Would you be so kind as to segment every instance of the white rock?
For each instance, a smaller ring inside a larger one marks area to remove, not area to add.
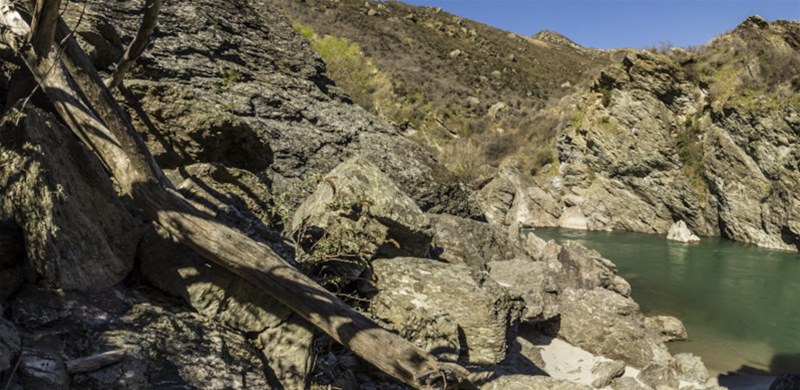
[[[679,220],[672,225],[669,230],[667,235],[667,239],[670,240],[682,242],[699,242],[700,238],[691,231],[687,226],[683,220]]]

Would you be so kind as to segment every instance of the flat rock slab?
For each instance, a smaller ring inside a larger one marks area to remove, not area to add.
[[[139,236],[137,224],[118,198],[105,171],[98,161],[62,126],[52,116],[34,108],[29,108],[15,128],[12,121],[6,122],[0,142],[0,160],[4,163],[0,170],[0,188],[4,189],[0,202],[0,217],[12,217],[22,229],[27,257],[33,268],[53,286],[69,290],[98,291],[106,289],[122,280],[131,269]]]
[[[519,304],[506,296],[493,296],[477,286],[466,266],[443,263],[428,259],[412,258],[378,259],[372,263],[377,281],[378,292],[371,302],[370,310],[373,315],[402,335],[434,353],[450,360],[454,358],[475,364],[497,364],[506,357],[507,341],[511,334],[510,323],[517,314]]]

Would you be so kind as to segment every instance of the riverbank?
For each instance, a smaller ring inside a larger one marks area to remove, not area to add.
[[[690,352],[702,357],[710,371],[722,376],[740,374],[773,376],[785,372],[796,371],[800,364],[800,341],[796,337],[800,329],[800,314],[793,306],[794,299],[800,292],[800,257],[795,253],[771,250],[720,240],[705,240],[698,244],[684,244],[667,241],[661,236],[636,233],[615,233],[568,230],[540,229],[535,232],[540,237],[558,241],[573,240],[598,251],[617,265],[622,276],[629,280],[633,289],[632,295],[647,315],[664,314],[676,316],[684,322],[689,334],[689,341],[670,343],[671,353]]]

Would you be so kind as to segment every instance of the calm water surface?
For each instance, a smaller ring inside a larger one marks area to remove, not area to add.
[[[536,229],[534,233],[543,238],[559,241],[572,240],[596,250],[616,264],[620,272],[632,285],[634,298],[640,305],[645,314],[667,314],[676,316],[684,322],[689,334],[690,341],[669,344],[672,353],[691,352],[702,357],[711,370],[719,373],[734,372],[764,373],[800,372],[800,254],[768,250],[723,240],[707,239],[697,244],[672,243],[660,236],[635,233],[590,232],[559,229]]]

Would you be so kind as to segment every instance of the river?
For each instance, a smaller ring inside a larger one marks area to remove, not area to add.
[[[776,374],[783,372],[800,372],[800,254],[769,250],[719,239],[705,239],[699,244],[685,244],[668,241],[662,236],[636,233],[594,232],[559,229],[537,229],[534,233],[543,238],[559,241],[572,240],[596,250],[616,264],[622,276],[631,283],[634,297],[646,315],[665,314],[676,316],[683,321],[689,334],[690,341],[668,343],[672,353],[691,352],[701,357],[712,372],[721,373]]]

